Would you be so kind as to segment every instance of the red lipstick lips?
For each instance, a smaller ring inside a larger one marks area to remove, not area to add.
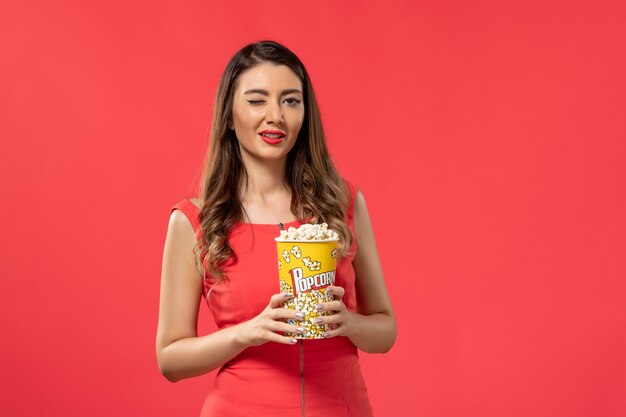
[[[267,143],[273,145],[281,143],[285,136],[285,133],[281,131],[275,130],[263,130],[259,135],[262,140]],[[274,137],[272,137],[264,136],[266,135],[270,135]]]

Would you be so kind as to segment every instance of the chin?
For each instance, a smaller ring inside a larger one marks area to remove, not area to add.
[[[277,150],[269,151],[265,150],[260,152],[248,153],[248,155],[258,160],[279,160],[287,157],[287,153],[282,150]]]

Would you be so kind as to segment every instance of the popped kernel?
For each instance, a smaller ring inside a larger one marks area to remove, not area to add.
[[[292,226],[287,230],[281,230],[280,235],[277,239],[277,241],[281,241],[288,240],[286,241],[297,240],[307,241],[316,240],[338,240],[339,236],[338,233],[328,228],[328,223],[316,224],[310,224],[306,223],[297,228]]]

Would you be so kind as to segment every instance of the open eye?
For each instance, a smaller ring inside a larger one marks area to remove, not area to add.
[[[291,99],[291,103],[287,103],[293,106],[297,106],[301,101],[299,99],[293,98],[288,98],[284,101],[290,101]]]

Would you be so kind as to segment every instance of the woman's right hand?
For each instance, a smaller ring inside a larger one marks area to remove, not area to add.
[[[284,322],[283,319],[291,319],[297,322],[301,321],[305,317],[301,312],[288,309],[282,307],[283,303],[291,299],[292,295],[288,293],[279,293],[272,296],[268,305],[259,315],[241,324],[237,339],[244,347],[257,346],[271,341],[283,344],[295,344],[297,340],[288,336],[275,333],[279,331],[286,333],[303,333],[303,329],[298,325],[291,325]]]

